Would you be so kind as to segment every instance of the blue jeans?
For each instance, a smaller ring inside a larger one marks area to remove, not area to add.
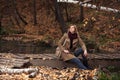
[[[79,67],[77,68],[83,69],[87,69],[87,67],[83,65],[83,63],[79,60],[81,59],[77,58],[81,53],[83,61],[87,60],[85,59],[87,58],[83,55],[84,51],[80,48],[74,52],[74,55],[77,57],[69,60],[67,61],[70,62],[74,63]]]

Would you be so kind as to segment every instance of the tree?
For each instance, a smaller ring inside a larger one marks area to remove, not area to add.
[[[80,6],[80,22],[83,22],[84,18],[84,7],[82,5],[91,1],[92,0],[83,0],[85,1],[82,0],[82,3],[80,0],[79,3],[81,3]],[[95,1],[96,1],[97,0],[95,0]]]
[[[80,22],[83,22],[84,18],[84,14],[83,7],[84,6],[80,5]]]
[[[66,15],[67,22],[68,20],[69,22],[69,18],[68,9],[68,5],[69,4],[65,3],[65,7],[64,7]]]
[[[0,3],[1,3],[0,12],[0,35],[2,32],[2,23],[3,13],[4,8],[5,10],[6,5],[5,5],[3,0],[1,0]]]
[[[2,9],[0,9],[0,33],[1,35],[2,23]]]
[[[37,23],[37,21],[36,14],[37,16],[36,9],[36,0],[33,0],[33,15],[34,25],[38,24]]]
[[[63,17],[58,4],[57,0],[54,0],[54,4],[55,12],[55,17],[56,19],[59,23],[61,27],[62,33],[66,32],[66,25]]]
[[[16,6],[16,1],[14,0],[12,0],[12,4],[13,12],[14,15],[13,15],[15,19],[18,26],[20,26],[20,21],[25,25],[27,25],[27,22],[23,19],[18,11],[17,7]]]
[[[2,9],[0,9],[0,33],[1,33],[2,21],[1,22],[2,18]]]
[[[2,20],[1,22],[2,18],[2,14],[0,12],[0,33],[1,35],[2,25]]]

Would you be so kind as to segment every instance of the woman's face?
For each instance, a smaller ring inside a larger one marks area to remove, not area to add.
[[[70,26],[69,30],[71,33],[75,33],[75,26]]]

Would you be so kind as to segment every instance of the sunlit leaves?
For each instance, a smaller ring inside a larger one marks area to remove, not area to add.
[[[79,80],[86,80],[91,79],[89,80],[94,80],[98,79],[98,70],[97,69],[91,70],[82,70],[75,68],[60,69],[54,69],[50,67],[47,67],[42,66],[38,67],[39,71],[36,77],[34,78],[30,78],[29,79],[28,74],[23,73],[19,74],[12,74],[14,75],[4,74],[0,75],[0,79],[2,79],[9,80],[7,79],[12,80],[74,80],[72,79]]]

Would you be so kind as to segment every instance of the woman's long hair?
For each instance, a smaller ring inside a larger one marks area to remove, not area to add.
[[[75,34],[76,32],[78,36],[79,34],[79,33],[76,25],[72,24],[71,24],[68,29],[67,33],[68,33],[71,26],[74,26],[75,30]]]

